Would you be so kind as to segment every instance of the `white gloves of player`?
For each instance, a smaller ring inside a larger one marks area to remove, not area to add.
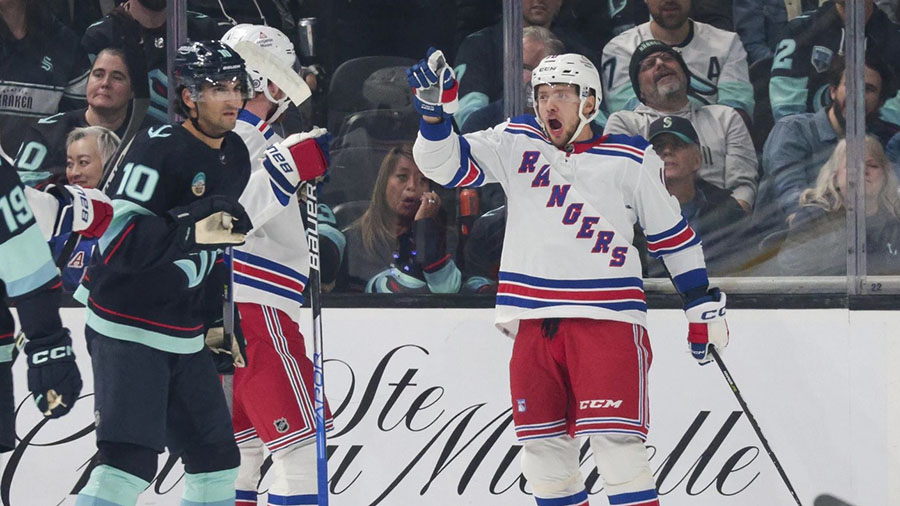
[[[100,191],[96,189],[85,188],[75,185],[67,185],[63,187],[70,198],[69,204],[61,208],[54,235],[66,232],[71,223],[71,231],[80,234],[86,238],[96,238],[102,236],[110,224],[113,216],[113,209],[110,199]]]
[[[717,288],[709,291],[708,295],[694,301],[685,307],[685,313],[689,323],[688,339],[692,355],[702,366],[712,361],[709,351],[709,346],[715,346],[718,352],[723,352],[729,342],[729,331],[725,317],[726,311],[726,295]]]
[[[240,348],[240,343],[236,337],[231,338],[231,350],[229,351],[224,348],[224,342],[225,340],[223,327],[215,327],[208,330],[205,339],[206,346],[215,354],[224,353],[232,356],[235,367],[245,367],[246,362]]]
[[[452,116],[458,109],[458,83],[453,70],[447,62],[442,52],[430,47],[424,59],[406,70],[408,84],[413,88],[414,96],[414,106],[421,115],[430,117],[445,118]]]
[[[325,128],[315,128],[310,131],[291,135],[278,144],[273,145],[266,149],[263,164],[271,180],[273,190],[281,203],[286,205],[291,195],[295,193],[302,182],[316,180],[324,176],[327,171],[330,160],[328,148],[331,136]]]

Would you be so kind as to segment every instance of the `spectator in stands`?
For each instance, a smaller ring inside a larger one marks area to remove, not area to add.
[[[20,145],[26,126],[40,118],[57,113],[83,107],[85,102],[85,88],[88,77],[90,62],[79,46],[77,37],[72,31],[51,15],[44,0],[5,0],[0,3],[0,143],[6,153],[13,155]]]
[[[498,286],[499,270],[507,216],[506,206],[502,205],[485,213],[475,220],[464,249],[465,266],[464,271],[465,282],[462,290],[468,292],[482,294],[495,294]]]
[[[771,57],[784,28],[788,22],[797,17],[803,12],[817,8],[819,3],[817,0],[795,0],[791,1],[779,0],[733,0],[733,15],[735,30],[739,35],[747,54],[749,64]]]
[[[900,178],[900,132],[890,139],[886,146],[886,153],[893,166],[895,172]]]
[[[122,51],[115,48],[108,48],[101,51],[95,59],[87,83],[87,107],[44,118],[29,127],[16,157],[15,166],[23,183],[32,184],[47,178],[50,174],[61,174],[67,165],[66,148],[66,136],[75,128],[91,126],[99,126],[113,131],[121,138],[126,128],[130,102],[133,97],[129,72]]]
[[[771,227],[796,211],[801,193],[815,182],[822,166],[829,157],[834,147],[845,134],[845,113],[846,95],[844,66],[841,58],[833,61],[828,76],[830,104],[818,112],[792,115],[777,121],[764,146],[762,159],[763,179],[772,193],[762,191],[758,205],[773,208],[768,210],[776,215],[765,219],[766,229]],[[877,135],[885,130],[884,124],[878,117],[878,111],[887,99],[895,93],[889,68],[870,53],[866,59],[864,78],[864,91],[866,123],[868,129]]]
[[[824,4],[817,10],[797,18],[788,23],[785,33],[777,46],[772,64],[769,90],[772,112],[776,120],[792,114],[819,111],[829,104],[827,72],[834,58],[844,55],[846,35],[844,25],[846,21],[845,0],[836,0]],[[892,23],[885,13],[875,8],[872,0],[863,0],[865,9],[865,26],[867,53],[876,53],[884,55],[892,74],[897,74],[900,49],[900,26]],[[900,125],[900,97],[892,97],[881,110],[881,118],[895,125]]]
[[[369,206],[362,216],[345,230],[347,249],[345,254],[347,278],[339,286],[345,289],[370,293],[457,293],[461,284],[461,274],[449,252],[453,250],[447,246],[447,234],[438,194],[430,190],[431,182],[421,174],[412,157],[411,146],[395,147],[388,153],[381,164]]]
[[[702,165],[698,174],[703,180],[729,192],[745,211],[749,213],[755,200],[758,170],[756,155],[748,129],[739,114],[733,108],[722,105],[700,105],[688,99],[688,69],[679,52],[659,40],[644,40],[635,50],[629,65],[629,72],[634,93],[643,102],[633,111],[618,111],[609,117],[604,133],[648,137],[650,123],[663,116],[676,116],[687,119],[699,133],[699,146],[702,153]]]
[[[753,90],[749,80],[746,54],[737,35],[688,18],[692,0],[647,0],[651,20],[612,39],[603,50],[601,70],[604,84],[602,101],[608,114],[621,110],[632,110],[639,105],[639,99],[634,95],[629,76],[629,63],[634,52],[642,42],[651,39],[659,40],[679,50],[691,74],[689,94],[702,103],[727,105],[738,109],[748,124],[754,108]]]
[[[848,192],[847,183],[846,140],[841,140],[819,173],[814,187],[804,191],[799,198],[799,209],[788,218],[790,226],[786,241],[778,255],[778,263],[785,275],[845,275],[847,257],[846,248],[834,246],[847,244],[845,198]],[[867,273],[874,275],[900,274],[900,202],[898,181],[889,164],[879,140],[868,134],[865,141],[866,150],[864,176],[865,202],[858,207],[866,212],[866,255]]]
[[[729,257],[742,248],[742,244],[734,239],[739,236],[747,215],[732,193],[708,182],[698,176],[703,162],[700,140],[696,131],[688,119],[678,116],[661,116],[649,124],[648,139],[664,163],[664,181],[668,192],[678,200],[683,216],[703,242],[707,268],[714,275],[726,274]],[[663,267],[655,261],[656,267],[649,272],[652,277],[655,273],[665,276]]]
[[[457,52],[455,72],[459,83],[459,108],[454,117],[456,124],[462,127],[473,112],[503,97],[503,70],[504,66],[503,47],[503,30],[502,21],[465,37]],[[585,46],[574,31],[559,30],[552,26],[563,0],[522,0],[523,26],[540,26],[551,30],[564,45],[566,51],[582,54],[596,62],[596,52]]]
[[[102,49],[109,47],[123,48],[128,44],[142,44],[148,76],[151,102],[147,114],[150,120],[157,123],[168,123],[167,113],[168,105],[168,86],[166,52],[166,0],[128,0],[98,22],[88,28],[82,40],[82,45],[92,61]],[[187,32],[190,40],[218,40],[225,32],[213,20],[201,14],[187,11]]]
[[[526,109],[524,113],[534,114],[532,89],[530,84],[532,71],[543,58],[549,55],[564,53],[564,45],[550,30],[540,26],[528,26],[523,28],[523,81],[526,94]],[[461,133],[466,133],[478,131],[493,127],[506,119],[504,112],[504,101],[502,97],[481,108],[472,112],[461,126]]]

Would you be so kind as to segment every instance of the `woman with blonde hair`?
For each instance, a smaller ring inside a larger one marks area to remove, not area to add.
[[[382,161],[369,205],[364,214],[344,231],[347,239],[346,274],[342,289],[372,293],[416,292],[421,293],[456,293],[461,285],[461,274],[448,251],[445,218],[441,210],[441,200],[437,193],[431,190],[431,182],[419,170],[413,159],[410,145],[392,148]]]
[[[815,186],[804,191],[800,197],[800,208],[788,218],[789,229],[787,238],[778,256],[778,262],[784,275],[846,275],[846,249],[835,246],[847,244],[845,195],[848,191],[847,184],[846,139],[838,143],[833,153],[820,170]],[[900,274],[900,197],[897,192],[900,185],[880,142],[875,136],[867,135],[865,139],[865,198],[859,207],[866,209],[867,273],[872,274]]]

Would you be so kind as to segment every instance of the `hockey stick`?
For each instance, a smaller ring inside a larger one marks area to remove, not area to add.
[[[322,506],[328,506],[328,500],[327,451],[325,425],[325,410],[322,327],[321,310],[321,280],[319,246],[316,187],[313,181],[306,182],[307,237],[309,252],[310,273],[309,280],[309,294],[312,316],[314,383],[314,398],[316,434],[317,492],[317,505]]]
[[[278,86],[297,107],[311,96],[311,92],[305,81],[289,67],[286,68],[272,57],[268,52],[250,41],[240,41],[234,44],[233,48],[245,61],[247,66],[257,71]]]
[[[718,352],[714,346],[709,346],[709,352],[715,360],[736,398],[747,417],[757,435],[783,481],[798,506],[803,506],[797,494],[780,463],[762,432],[760,427],[755,418],[748,408],[747,404],[728,370]]]
[[[224,256],[225,267],[227,270],[227,278],[225,288],[225,296],[223,300],[223,329],[224,333],[223,348],[231,353],[234,336],[234,317],[235,313],[234,296],[233,247],[227,247]],[[233,412],[233,374],[224,374],[222,379],[224,392],[229,412]]]

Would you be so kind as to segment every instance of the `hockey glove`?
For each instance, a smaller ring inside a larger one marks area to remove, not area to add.
[[[68,330],[61,329],[59,337],[28,342],[25,347],[28,358],[27,384],[38,408],[47,418],[58,418],[69,412],[79,397],[82,387],[82,379],[76,363]]]
[[[726,295],[718,289],[710,289],[707,295],[688,303],[685,308],[685,313],[689,323],[688,340],[692,355],[702,366],[713,360],[709,353],[709,346],[715,346],[717,351],[722,352],[727,346],[729,342],[729,331],[725,317],[726,311]]]
[[[433,48],[429,48],[426,58],[406,70],[408,84],[413,88],[414,96],[414,106],[421,115],[445,119],[453,115],[458,109],[458,83],[453,70],[448,64],[442,52]]]
[[[302,182],[316,180],[324,176],[327,171],[330,160],[328,145],[332,136],[323,128],[315,128],[310,131],[291,135],[278,144],[273,145],[266,149],[263,164],[270,178],[273,189],[281,202],[286,204],[288,198],[296,192]]]
[[[214,362],[219,373],[232,374],[235,367],[242,368],[246,366],[245,353],[246,355],[246,347],[242,334],[236,330],[231,340],[231,349],[225,349],[224,342],[225,342],[224,327],[213,327],[208,330],[205,339],[205,344],[214,355]]]
[[[177,236],[181,249],[187,252],[199,249],[213,250],[243,243],[246,235],[252,228],[252,223],[244,208],[234,199],[218,195],[214,195],[196,201],[189,205],[172,209],[168,214],[178,227]]]
[[[97,189],[83,188],[77,185],[65,185],[57,194],[66,204],[60,210],[59,217],[56,224],[54,235],[59,235],[70,231],[80,234],[86,238],[97,238],[103,235],[110,224],[113,216],[113,208],[108,197]]]

